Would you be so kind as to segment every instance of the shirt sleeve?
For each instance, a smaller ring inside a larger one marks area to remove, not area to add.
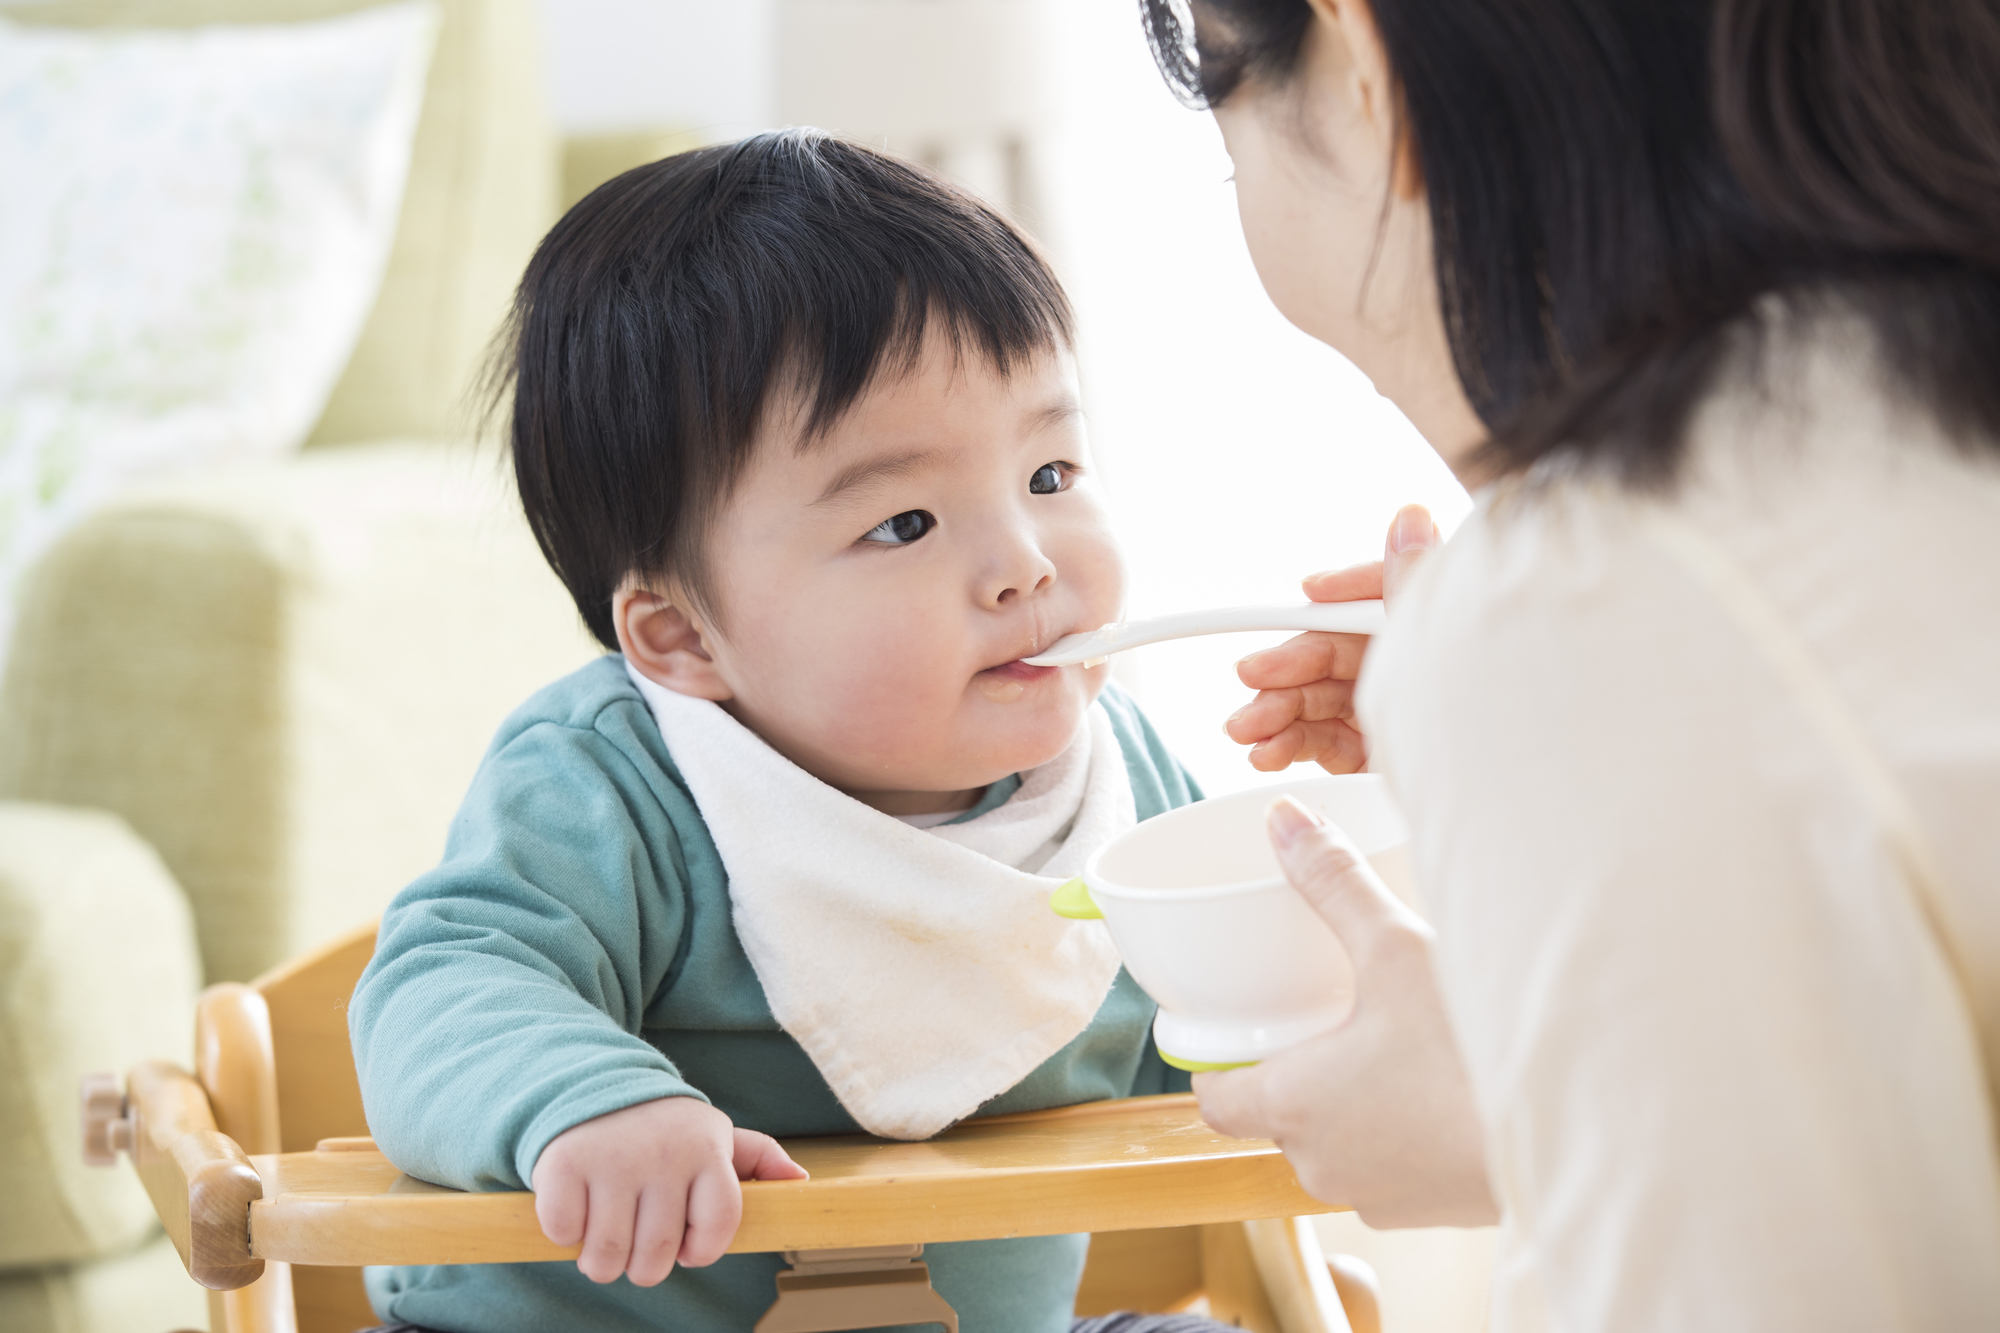
[[[1489,1159],[1513,1261],[1502,1264],[1494,1327],[1582,1330],[1961,1329],[1989,1323],[2000,1303],[2000,1176],[1973,1029],[1933,936],[1863,795],[1751,643],[1684,573],[1634,540],[1571,533],[1559,561],[1503,544],[1474,522],[1424,579],[1369,665],[1362,701],[1375,751],[1411,816],[1418,881],[1438,927],[1441,983],[1489,1134]]]
[[[628,756],[603,734],[544,721],[528,727],[488,754],[453,825],[442,864],[404,889],[384,916],[375,954],[349,1005],[353,1049],[370,1129],[387,1157],[412,1176],[467,1189],[525,1189],[540,1151],[557,1135],[582,1121],[651,1099],[700,1095],[639,1032],[647,1003],[666,977],[686,922],[685,868],[660,798]]]

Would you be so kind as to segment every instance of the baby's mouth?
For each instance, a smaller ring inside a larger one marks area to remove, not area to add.
[[[989,676],[997,678],[1030,682],[1043,679],[1058,672],[1061,668],[1049,666],[1033,666],[1020,658],[988,669],[979,674],[983,677]]]
[[[1058,674],[1061,668],[1031,665],[1018,658],[980,671],[974,678],[974,683],[985,697],[993,702],[1010,703],[1023,698],[1031,685]],[[1042,649],[1037,646],[1023,656],[1033,656]]]

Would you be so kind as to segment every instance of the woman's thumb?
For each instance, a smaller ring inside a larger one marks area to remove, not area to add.
[[[1425,555],[1443,542],[1441,533],[1427,508],[1413,504],[1401,508],[1392,524],[1386,543],[1383,576],[1384,598],[1392,604]]]
[[[1384,932],[1406,925],[1406,908],[1381,881],[1370,865],[1345,836],[1291,797],[1282,796],[1272,805],[1267,828],[1281,865],[1293,886],[1334,930],[1358,965]]]

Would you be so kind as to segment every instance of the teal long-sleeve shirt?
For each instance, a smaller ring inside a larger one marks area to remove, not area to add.
[[[350,1003],[350,1029],[370,1130],[388,1157],[411,1175],[469,1190],[523,1190],[541,1151],[560,1132],[594,1117],[662,1096],[696,1096],[718,1107],[738,1125],[786,1138],[859,1132],[801,1047],[778,1026],[734,929],[724,869],[700,814],[621,658],[606,657],[539,692],[501,726],[451,827],[442,864],[400,892],[384,916],[376,952]],[[705,1270],[677,1270],[659,1287],[591,1283],[569,1263],[410,1267],[370,1270],[370,1294],[382,1318],[464,1333],[748,1329],[773,1300],[779,1255],[730,1255]],[[1048,1237],[930,1246],[933,1281],[969,1328],[988,1333],[1061,1333],[1068,1325],[1086,1237]],[[1185,1076],[1161,1063],[1151,1044],[1152,1003],[1122,971],[1089,1028],[978,1114],[1000,1114],[1187,1087]],[[1129,698],[1111,686],[1100,701],[1122,746],[1140,819],[1199,799],[1200,792]]]

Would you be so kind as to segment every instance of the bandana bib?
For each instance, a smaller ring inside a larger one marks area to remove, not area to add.
[[[1072,743],[1050,762],[1023,774],[1021,787],[1004,805],[968,822],[920,830],[831,788],[786,759],[716,704],[671,692],[628,668],[703,816],[727,873],[734,925],[778,1023],[807,1053],[845,1109],[870,1133],[901,1139],[926,1139],[1011,1087],[1087,1028],[1116,978],[1121,961],[1101,922],[1058,918],[1048,905],[1049,894],[1137,819],[1121,747],[1102,708],[1092,706]]]

